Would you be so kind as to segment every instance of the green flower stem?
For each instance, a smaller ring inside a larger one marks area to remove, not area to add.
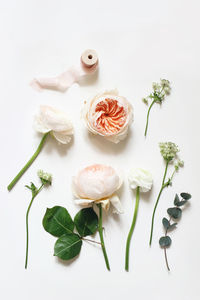
[[[101,244],[102,249],[106,265],[107,268],[110,272],[110,267],[108,257],[107,255],[105,246],[104,241],[103,235],[102,220],[102,208],[101,204],[98,204],[99,210],[99,228],[98,228]]]
[[[153,105],[156,101],[157,100],[153,100],[150,106],[149,107],[147,114],[146,125],[145,129],[145,133],[144,134],[146,138],[148,128],[149,118],[150,111]]]
[[[43,183],[40,187],[35,193],[32,197],[31,201],[28,207],[26,215],[26,254],[25,265],[25,269],[27,269],[28,257],[29,240],[29,231],[28,222],[29,212],[32,205],[33,201],[35,198],[37,196],[44,186],[44,185]]]
[[[26,164],[15,177],[8,186],[7,188],[9,192],[10,191],[22,176],[30,166],[37,157],[39,154],[49,133],[50,132],[48,132],[44,134],[39,145],[37,149],[33,155],[30,159]]]
[[[166,175],[167,175],[167,171],[169,163],[169,161],[167,161],[166,164],[165,170],[164,174],[161,188],[156,201],[153,212],[151,226],[151,230],[149,244],[151,246],[153,234],[154,222],[155,214],[158,203],[163,190],[167,185],[168,187],[168,183],[165,183]]]
[[[125,270],[128,271],[129,271],[129,257],[130,243],[135,226],[138,212],[139,202],[140,194],[139,187],[137,187],[136,194],[136,200],[134,213],[132,222],[130,230],[127,238],[126,247],[125,265]]]
[[[172,182],[172,180],[174,176],[174,175],[176,172],[176,168],[175,168],[170,178],[170,182]]]

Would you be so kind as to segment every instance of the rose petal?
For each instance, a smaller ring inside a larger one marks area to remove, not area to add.
[[[95,200],[83,199],[76,199],[74,200],[75,204],[79,205],[83,207],[90,207],[94,201]]]
[[[119,197],[117,195],[113,195],[113,196],[109,198],[109,199],[111,203],[115,209],[114,208],[113,213],[121,214],[124,213],[123,208],[120,201]]]
[[[110,206],[110,200],[108,199],[105,199],[101,200],[95,201],[95,203],[101,203],[103,209],[107,212],[109,210]]]

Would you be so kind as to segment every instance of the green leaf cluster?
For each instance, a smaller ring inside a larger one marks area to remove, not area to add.
[[[54,255],[58,257],[63,260],[69,260],[77,256],[80,252],[82,245],[82,241],[84,236],[93,235],[97,231],[98,227],[98,217],[92,208],[86,208],[82,209],[78,212],[73,221],[70,215],[66,208],[59,206],[55,206],[52,208],[47,208],[46,212],[43,219],[43,226],[46,231],[52,235],[58,238],[55,244],[54,249]],[[75,233],[75,228],[78,233]]]

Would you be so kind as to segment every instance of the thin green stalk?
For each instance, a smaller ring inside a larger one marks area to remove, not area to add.
[[[154,99],[149,107],[147,114],[146,125],[145,129],[145,133],[144,134],[146,138],[148,128],[149,118],[150,111],[153,105],[156,101]]]
[[[167,256],[166,247],[164,247],[164,252],[165,260],[168,271],[170,271],[170,269]],[[168,227],[165,232],[165,236],[166,238],[168,231]],[[171,222],[171,218],[170,216],[169,223]]]
[[[12,189],[17,182],[22,176],[30,166],[37,157],[39,154],[49,133],[50,132],[48,132],[44,134],[39,145],[37,149],[33,155],[30,159],[20,171],[11,182],[8,186],[7,188],[9,192]]]
[[[162,185],[156,201],[153,212],[152,216],[151,229],[149,244],[151,246],[153,234],[154,222],[155,214],[158,203],[163,190],[167,185],[165,183],[165,179],[167,174],[168,164],[169,166],[169,161],[167,161],[166,164],[165,170],[162,182]]]
[[[29,231],[28,222],[29,212],[32,205],[33,201],[38,194],[44,186],[44,185],[43,183],[34,195],[33,195],[30,203],[27,210],[26,217],[26,252],[25,265],[25,269],[27,269],[28,257],[29,240]]]
[[[136,200],[134,212],[133,218],[130,230],[127,238],[126,247],[125,264],[125,270],[128,271],[129,269],[129,257],[130,243],[135,226],[138,212],[139,202],[139,198],[140,194],[139,187],[137,187],[136,194]]]
[[[104,241],[103,235],[102,220],[102,208],[101,204],[98,204],[99,210],[99,230],[98,228],[101,244],[101,245],[104,257],[107,269],[110,271],[110,267],[108,257],[107,255],[105,246]]]

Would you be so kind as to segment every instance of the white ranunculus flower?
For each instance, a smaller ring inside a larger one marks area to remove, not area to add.
[[[90,103],[86,103],[83,110],[83,117],[88,130],[94,134],[98,134],[115,143],[117,143],[122,140],[127,136],[129,126],[130,126],[133,120],[133,109],[131,104],[123,97],[118,95],[118,93],[115,89],[111,91],[107,91],[94,97]]]
[[[51,133],[55,138],[58,141],[63,144],[67,144],[71,141],[71,137],[73,134],[73,126],[71,122],[65,113],[49,106],[48,106],[42,105],[44,106],[40,106],[40,108],[39,112],[35,117],[34,126],[36,131],[43,133],[51,132]]]
[[[123,212],[121,204],[119,199],[115,192],[119,189],[122,184],[122,180],[116,172],[112,167],[98,164],[96,164],[87,167],[81,170],[73,179],[72,184],[73,192],[76,198],[75,203],[79,205],[84,207],[88,207],[92,205],[92,203],[97,203],[95,204],[101,203],[103,208],[108,211],[111,203],[116,210],[113,212],[121,213]]]
[[[143,192],[147,192],[152,189],[151,188],[153,183],[153,179],[151,173],[148,171],[141,168],[135,168],[131,169],[128,176],[128,180],[131,188],[134,189],[135,189],[138,187],[140,187],[140,191]]]

